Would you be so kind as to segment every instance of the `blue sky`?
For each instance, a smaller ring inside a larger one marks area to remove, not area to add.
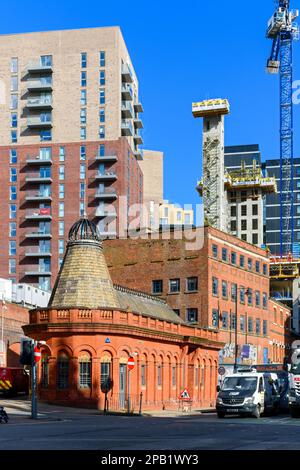
[[[202,99],[220,97],[229,98],[232,113],[226,118],[225,145],[260,143],[263,158],[277,157],[279,153],[279,76],[265,74],[265,65],[271,49],[271,41],[265,38],[266,24],[274,9],[273,0],[262,0],[257,8],[252,0],[232,0],[228,2],[222,0],[173,2],[169,0],[159,1],[132,0],[128,2],[116,0],[102,2],[94,0],[66,0],[46,2],[43,13],[40,1],[26,0],[15,0],[13,11],[10,2],[1,3],[0,32],[5,33],[103,26],[121,26],[140,84],[141,99],[144,107],[144,138],[145,148],[165,151],[165,197],[180,204],[194,204],[200,201],[195,189],[196,183],[201,174],[201,120],[195,120],[191,113],[191,103]],[[295,154],[300,157],[300,104],[295,109]],[[300,79],[300,43],[294,43],[294,80]],[[296,2],[292,0],[292,7],[300,7]]]

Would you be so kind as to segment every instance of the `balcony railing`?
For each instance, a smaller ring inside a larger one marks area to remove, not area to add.
[[[26,103],[27,108],[40,109],[44,109],[42,108],[48,109],[52,109],[52,100],[50,99],[34,98],[32,98],[27,100],[27,105]]]
[[[126,83],[133,83],[133,80],[132,73],[128,64],[122,64],[122,81]]]
[[[44,238],[49,239],[47,238],[52,238],[52,234],[50,232],[46,231],[36,231],[34,232],[30,232],[25,234],[25,238]]]
[[[37,269],[35,270],[25,271],[23,274],[26,276],[51,276],[53,272],[41,269]]]
[[[134,102],[134,108],[137,113],[141,113],[144,112],[142,104],[140,102],[136,102],[135,104]]]
[[[52,118],[51,116],[43,117],[37,116],[39,117],[31,117],[27,119],[27,126],[33,128],[51,128],[52,126]]]
[[[43,79],[37,80],[39,79],[28,81],[26,83],[28,90],[34,90],[32,91],[42,90],[46,90],[51,91],[52,89],[52,79],[51,77],[47,77],[47,79]]]
[[[50,207],[49,209],[44,208],[46,209],[41,209],[33,211],[26,211],[25,220],[51,220],[52,218],[51,211]]]
[[[132,106],[130,102],[131,101],[122,101],[121,109],[122,113],[122,115],[124,118],[128,118],[132,119],[134,116],[134,111]]]
[[[133,135],[136,144],[141,145],[139,144],[143,144],[143,139],[140,133],[141,132],[135,131],[134,136]]]
[[[123,100],[130,101],[134,100],[133,99],[133,92],[131,86],[127,84],[122,84],[122,89],[121,87],[122,95]]]
[[[143,123],[141,119],[137,117],[135,118],[134,119],[134,124],[135,128],[140,129],[144,128],[143,127]]]
[[[104,156],[97,154],[95,158],[96,158],[96,161],[110,162],[114,162],[118,161],[118,159],[117,155],[104,155]]]
[[[100,172],[96,173],[95,178],[97,180],[117,180],[117,176],[116,173],[107,171],[103,173]]]
[[[27,156],[26,163],[30,165],[52,165],[52,158],[47,158],[40,156],[42,155],[38,155],[34,157],[30,156]]]
[[[133,136],[134,132],[131,120],[123,119],[121,123],[121,131],[123,136]]]
[[[45,251],[36,249],[38,250],[34,251],[25,251],[23,254],[24,257],[39,257],[37,258],[44,257],[51,257],[52,255],[53,254],[49,251]]]
[[[37,73],[46,72],[51,73],[53,72],[53,68],[51,63],[44,64],[40,61],[32,61],[28,63],[27,68],[27,72],[30,73]]]
[[[113,188],[107,188],[104,190],[98,190],[95,194],[95,198],[97,199],[110,200],[108,199],[114,200],[112,199],[117,199],[118,196],[115,189]]]
[[[110,210],[101,208],[97,208],[97,209],[95,213],[95,217],[104,218],[113,218],[117,217],[115,210],[111,209]]]
[[[142,159],[143,161],[143,150],[139,149],[138,149],[134,151],[134,155],[136,159],[141,161]]]
[[[52,201],[52,197],[51,194],[47,193],[42,193],[38,192],[40,193],[31,193],[26,195],[25,200],[28,201],[33,201],[37,200],[37,201],[41,200]]]
[[[48,174],[32,173],[26,175],[26,182],[28,183],[32,182],[33,183],[52,183],[52,179],[51,174]]]

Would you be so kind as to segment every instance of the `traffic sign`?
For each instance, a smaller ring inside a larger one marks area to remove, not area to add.
[[[219,375],[225,375],[226,371],[226,369],[222,366],[220,366],[218,370]]]
[[[129,357],[128,360],[128,368],[130,372],[134,367],[135,365],[135,361],[133,357]]]
[[[38,363],[41,359],[41,351],[39,347],[37,346],[35,346],[34,349],[34,359],[35,363]]]
[[[182,400],[188,400],[192,399],[190,397],[190,395],[187,389],[185,388],[181,393],[179,398]]]

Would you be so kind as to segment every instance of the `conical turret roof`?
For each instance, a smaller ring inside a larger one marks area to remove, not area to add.
[[[95,224],[84,217],[83,217],[71,227],[69,234],[65,256],[53,290],[48,306],[54,308],[88,308],[92,309],[107,308],[120,308],[118,298],[111,279],[103,253],[102,245],[99,232]]]

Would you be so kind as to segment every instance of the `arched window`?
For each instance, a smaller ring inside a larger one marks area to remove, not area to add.
[[[64,352],[60,352],[57,359],[57,389],[62,390],[68,389],[69,385],[69,359],[68,355]]]
[[[41,387],[45,389],[48,388],[49,384],[49,358],[47,354],[46,353],[42,353],[41,366]]]
[[[101,358],[100,385],[102,390],[109,390],[111,386],[112,372],[112,359],[110,355],[108,354],[104,354]]]
[[[88,352],[81,352],[79,356],[79,387],[82,388],[91,388],[91,358]]]

